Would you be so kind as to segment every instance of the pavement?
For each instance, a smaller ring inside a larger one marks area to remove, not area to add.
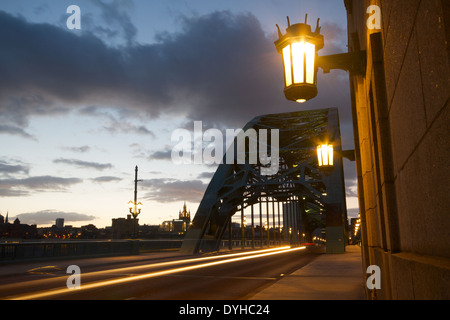
[[[365,287],[365,278],[362,267],[361,248],[358,246],[346,246],[346,252],[342,254],[320,254],[314,261],[286,276],[272,285],[264,289],[252,297],[251,300],[366,300]]]

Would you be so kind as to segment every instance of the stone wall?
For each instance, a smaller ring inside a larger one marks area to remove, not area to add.
[[[450,299],[450,210],[449,191],[450,171],[450,118],[449,114],[450,76],[449,52],[450,20],[450,3],[445,0],[345,0],[348,16],[349,51],[367,50],[367,67],[365,76],[350,76],[352,95],[360,209],[362,224],[364,266],[379,265],[382,272],[382,289],[367,292],[372,299]],[[381,8],[381,29],[369,29],[365,23],[371,16],[366,10],[371,4]]]

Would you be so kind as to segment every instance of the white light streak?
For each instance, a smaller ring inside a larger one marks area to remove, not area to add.
[[[123,272],[145,268],[165,266],[185,263],[205,261],[206,260],[222,259],[224,260],[210,262],[188,266],[164,270],[133,276],[114,279],[90,283],[86,284],[82,284],[80,289],[70,289],[66,288],[60,289],[56,289],[12,297],[11,300],[29,300],[46,298],[52,296],[77,292],[113,285],[134,281],[142,280],[172,274],[186,271],[199,269],[213,266],[258,258],[291,252],[305,249],[307,247],[298,247],[294,248],[286,247],[277,248],[223,255],[199,258],[181,260],[131,267],[88,273],[82,276],[82,278],[88,275],[95,275],[115,272]]]

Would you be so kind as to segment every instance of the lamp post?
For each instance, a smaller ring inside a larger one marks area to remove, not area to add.
[[[348,71],[352,74],[364,74],[366,63],[366,51],[352,52],[319,57],[317,52],[324,47],[324,37],[320,33],[321,28],[319,24],[320,19],[318,19],[315,31],[311,32],[311,26],[307,24],[307,15],[305,15],[305,22],[291,25],[287,16],[288,27],[284,36],[277,24],[279,38],[275,43],[277,51],[282,55],[284,70],[285,87],[284,92],[287,99],[295,102],[303,103],[315,97],[318,93],[317,86],[317,74],[318,68],[322,68],[324,73],[328,73],[332,69],[339,69]]]
[[[243,210],[242,209],[241,224],[241,246],[243,250],[245,247],[245,240],[246,222],[246,218],[243,214]]]
[[[134,197],[134,201],[129,201],[128,203],[129,211],[132,215],[133,219],[133,236],[131,237],[135,238],[136,237],[136,233],[137,217],[141,212],[142,206],[143,206],[141,202],[137,202],[137,184],[138,182],[142,182],[142,180],[138,180],[138,166],[136,166],[135,169],[135,177],[134,184],[135,182]]]
[[[265,221],[264,225],[264,229],[266,232],[267,242],[267,246],[270,247],[269,240],[270,240],[269,237],[269,230],[267,221]]]

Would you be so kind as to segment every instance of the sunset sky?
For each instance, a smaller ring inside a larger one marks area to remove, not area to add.
[[[326,43],[319,55],[347,52],[346,14],[343,0],[150,0],[1,0],[0,6],[0,138],[0,214],[42,227],[54,224],[56,218],[65,218],[65,224],[79,226],[91,223],[99,227],[111,226],[111,218],[127,217],[127,202],[133,198],[134,167],[139,165],[138,199],[145,205],[139,218],[141,224],[155,224],[175,218],[186,200],[189,211],[194,214],[216,167],[205,165],[175,165],[169,156],[175,143],[171,141],[171,133],[178,128],[193,130],[194,121],[203,121],[204,128],[239,129],[256,116],[261,114],[339,107],[343,148],[352,150],[353,144],[348,73],[336,70],[326,75],[318,71],[318,97],[300,105],[285,99],[283,93],[282,61],[273,43],[277,38],[276,23],[283,29],[287,27],[286,16],[290,16],[291,23],[303,22],[308,12],[308,23],[314,25],[319,17]],[[345,171],[349,217],[355,217],[357,212],[355,164],[345,161]],[[65,9],[74,4],[81,8],[81,30],[69,30],[65,24],[69,16]]]

